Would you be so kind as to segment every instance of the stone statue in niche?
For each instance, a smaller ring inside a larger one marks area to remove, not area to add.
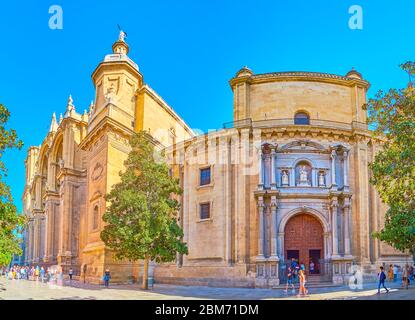
[[[285,171],[282,171],[282,185],[284,186],[288,186],[289,184],[289,177],[287,171],[283,170]]]
[[[300,169],[300,182],[304,183],[308,182],[308,177],[307,172],[305,166],[302,166]]]
[[[320,171],[319,174],[319,181],[318,179],[319,183],[318,181],[319,186],[325,186],[325,173],[322,171]]]
[[[309,182],[307,167],[303,165],[299,169],[299,186],[310,186],[310,180]]]

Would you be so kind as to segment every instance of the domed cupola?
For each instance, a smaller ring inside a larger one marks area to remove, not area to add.
[[[238,78],[243,77],[249,77],[253,75],[254,74],[251,69],[250,69],[246,66],[245,66],[239,70],[236,74],[237,79]]]
[[[357,71],[353,68],[352,69],[352,70],[347,73],[346,76],[348,78],[361,79],[362,81],[363,77],[362,74]]]
[[[120,32],[118,40],[112,45],[112,49],[114,54],[122,54],[127,55],[129,52],[129,47],[127,43],[125,41],[126,34],[124,31],[120,30]]]

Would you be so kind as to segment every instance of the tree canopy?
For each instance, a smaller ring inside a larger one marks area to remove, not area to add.
[[[0,104],[0,266],[9,264],[14,254],[20,255],[21,253],[19,233],[24,224],[25,218],[17,213],[17,209],[13,202],[9,186],[5,183],[4,179],[7,174],[7,170],[3,161],[2,162],[3,156],[6,150],[12,148],[22,149],[23,143],[18,138],[15,130],[5,128],[11,114],[3,104]]]
[[[109,205],[103,219],[106,224],[101,234],[101,238],[109,248],[114,249],[115,259],[127,259],[131,261],[144,260],[145,266],[148,269],[148,262],[153,260],[159,263],[174,261],[177,253],[187,254],[187,245],[182,241],[183,232],[177,222],[177,215],[180,205],[173,195],[179,195],[182,191],[177,180],[169,175],[169,168],[165,162],[156,161],[155,157],[157,153],[147,134],[143,131],[133,135],[130,140],[131,148],[128,158],[125,162],[125,171],[120,174],[121,181],[113,187],[110,193],[105,197]],[[143,285],[146,290],[147,278],[143,279]],[[147,269],[146,269],[143,276],[147,277]]]
[[[401,251],[409,250],[415,254],[415,90],[412,80],[415,74],[415,62],[408,62],[401,65],[402,69],[408,73],[409,79],[408,85],[402,89],[391,89],[387,92],[380,91],[374,99],[370,99],[368,104],[369,114],[369,121],[374,127],[373,135],[382,141],[382,150],[376,154],[374,162],[370,166],[373,174],[371,182],[376,188],[382,199],[389,207],[386,214],[384,228],[373,235]]]

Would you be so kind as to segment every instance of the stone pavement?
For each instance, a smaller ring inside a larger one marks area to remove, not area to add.
[[[0,278],[0,299],[13,300],[126,300],[163,300],[170,299],[174,300],[189,299],[231,299],[252,300],[265,299],[269,300],[278,299],[323,300],[363,299],[378,300],[415,300],[415,290],[414,286],[407,290],[399,288],[399,283],[386,285],[393,288],[389,294],[384,293],[377,295],[377,287],[375,283],[366,283],[363,289],[355,291],[351,290],[347,287],[339,287],[317,288],[310,289],[307,297],[299,298],[292,294],[286,294],[283,290],[265,289],[227,288],[198,287],[167,285],[156,284],[153,289],[146,291],[140,290],[137,285],[113,285],[107,289],[102,286],[97,285],[85,284],[75,281],[70,284],[68,280],[63,287],[52,286],[40,282],[21,280],[7,280],[4,278]]]

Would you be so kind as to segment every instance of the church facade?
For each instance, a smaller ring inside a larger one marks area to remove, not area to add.
[[[139,277],[142,267],[140,262],[116,261],[99,237],[104,224],[101,218],[106,209],[105,195],[118,180],[129,151],[128,137],[135,131],[146,130],[157,147],[165,150],[172,174],[178,178],[184,192],[180,197],[181,206],[178,220],[184,231],[184,239],[189,249],[189,255],[178,255],[175,262],[159,265],[153,264],[151,270],[156,282],[199,285],[257,287],[271,287],[279,284],[291,259],[304,263],[310,276],[336,283],[345,282],[355,264],[370,274],[378,265],[391,263],[404,264],[410,257],[371,237],[372,232],[382,229],[386,208],[369,182],[370,174],[368,167],[380,145],[373,140],[366,124],[366,94],[370,84],[354,69],[344,76],[307,72],[290,72],[255,74],[248,68],[242,68],[229,83],[234,94],[234,121],[209,134],[196,135],[166,102],[144,82],[138,67],[128,56],[129,48],[122,33],[113,46],[113,53],[106,56],[92,74],[96,95],[87,112],[78,113],[70,96],[65,113],[57,119],[53,114],[49,132],[40,146],[29,148],[26,163],[26,184],[23,196],[24,212],[31,218],[26,233],[25,261],[29,264],[50,265],[60,264],[65,269],[72,267],[79,276],[91,282],[100,282],[104,269],[109,268],[115,281],[124,282]]]

